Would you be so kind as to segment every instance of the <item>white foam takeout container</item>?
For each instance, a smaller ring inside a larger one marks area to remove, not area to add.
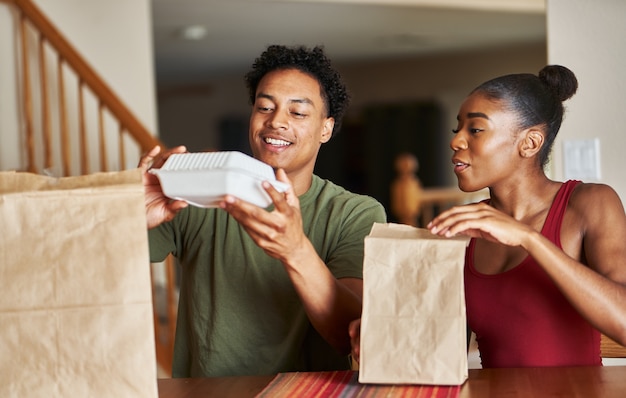
[[[243,153],[235,151],[221,151],[219,152],[195,153],[171,154],[160,169],[150,169],[159,179],[163,192],[167,197],[178,200],[183,200],[194,206],[203,207],[217,207],[219,202],[228,194],[261,207],[268,207],[272,202],[270,196],[261,185],[263,181],[268,181],[278,192],[283,192],[288,188],[288,184],[276,180],[274,172],[271,166]]]

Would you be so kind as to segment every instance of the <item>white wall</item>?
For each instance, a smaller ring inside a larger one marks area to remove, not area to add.
[[[577,76],[579,83],[578,93],[566,103],[567,109],[566,117],[554,147],[553,166],[555,178],[560,180],[564,177],[563,162],[564,155],[562,147],[564,140],[584,140],[598,138],[600,142],[600,158],[601,182],[611,185],[616,190],[623,202],[626,202],[626,178],[624,178],[624,151],[626,140],[623,123],[626,98],[626,0],[547,0],[548,61],[553,64],[561,64],[571,69]]]

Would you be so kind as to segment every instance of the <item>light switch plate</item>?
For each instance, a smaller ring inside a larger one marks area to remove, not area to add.
[[[592,182],[593,181],[597,182],[601,180],[600,165],[600,143],[598,138],[593,139],[577,140],[563,140],[564,166],[564,179],[574,179]]]

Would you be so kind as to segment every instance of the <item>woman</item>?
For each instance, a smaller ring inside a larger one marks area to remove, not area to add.
[[[454,153],[452,160],[460,189],[469,192],[489,187],[490,199],[481,203],[455,207],[439,215],[427,226],[432,233],[445,236],[464,235],[472,237],[466,253],[465,290],[469,326],[476,334],[483,367],[515,367],[600,365],[600,331],[622,344],[626,344],[626,217],[622,203],[613,189],[606,185],[568,181],[564,183],[550,180],[544,171],[553,142],[560,127],[564,112],[563,103],[577,91],[576,76],[566,67],[551,65],[543,68],[537,76],[530,74],[513,74],[487,81],[471,92],[462,105],[458,117],[458,125],[450,145]],[[358,355],[357,321],[350,331],[353,338],[353,354]]]

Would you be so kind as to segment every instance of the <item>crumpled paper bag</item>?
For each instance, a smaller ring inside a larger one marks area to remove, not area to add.
[[[466,338],[466,321],[463,272],[465,249],[469,240],[465,238],[444,238],[432,234],[427,230],[399,224],[380,224],[376,223],[365,240],[364,267],[364,289],[360,344],[359,383],[449,385],[460,385],[467,379],[468,373]]]
[[[140,169],[119,172],[101,173],[86,176],[58,178],[18,172],[0,172],[0,397],[157,397],[156,359],[150,276],[143,189]]]

